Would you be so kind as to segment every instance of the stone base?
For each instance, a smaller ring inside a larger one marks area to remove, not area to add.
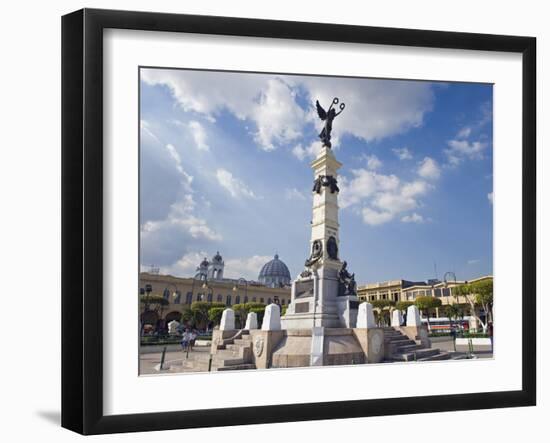
[[[346,328],[325,328],[323,340],[323,366],[340,365],[362,364],[367,362],[366,356],[352,329]],[[312,357],[312,329],[292,329],[286,331],[284,336],[277,347],[274,348],[272,358],[272,367],[277,368],[302,367],[307,367],[311,365]]]
[[[281,328],[287,330],[294,330],[311,329],[315,327],[337,328],[341,326],[341,321],[337,313],[300,313],[296,314],[288,313],[281,318]]]

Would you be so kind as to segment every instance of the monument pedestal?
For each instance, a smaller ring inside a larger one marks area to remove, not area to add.
[[[297,279],[292,283],[291,302],[288,306],[285,316],[281,318],[281,325],[283,329],[307,329],[315,327],[340,328],[354,328],[357,320],[358,299],[356,295],[338,295],[340,290],[340,282],[338,276],[338,271],[342,264],[336,260],[327,260],[317,269],[313,271],[311,276]]]

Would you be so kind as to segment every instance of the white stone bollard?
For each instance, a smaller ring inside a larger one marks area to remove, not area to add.
[[[244,329],[247,330],[253,330],[258,329],[257,314],[254,312],[249,312],[247,315],[246,323]]]
[[[421,319],[420,314],[418,309],[416,305],[412,305],[408,307],[407,312],[407,318],[406,325],[409,326],[421,326]]]
[[[235,315],[233,310],[229,308],[228,308],[223,311],[219,329],[222,330],[234,330],[235,328]]]
[[[400,310],[397,309],[393,311],[392,316],[391,326],[394,327],[400,327],[403,321],[403,319],[402,314]]]
[[[281,330],[280,309],[278,305],[272,303],[266,307],[262,324],[262,330]]]
[[[357,328],[372,328],[376,327],[372,303],[364,302],[359,305],[358,311],[357,322]]]

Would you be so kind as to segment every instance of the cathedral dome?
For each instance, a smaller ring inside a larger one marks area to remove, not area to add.
[[[276,254],[272,260],[263,265],[258,278],[259,282],[269,287],[281,287],[290,284],[291,278],[289,270],[285,263],[278,258],[280,257]]]

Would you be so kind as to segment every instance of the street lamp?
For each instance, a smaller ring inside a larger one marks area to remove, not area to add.
[[[144,288],[142,286],[139,291],[140,295],[146,295],[144,302],[144,311],[142,315],[141,322],[141,333],[143,336],[144,328],[144,320],[143,315],[144,317],[145,313],[149,311],[149,302],[150,294],[152,291],[152,285],[150,284],[146,284]]]
[[[240,283],[243,282],[244,282],[245,288],[245,297],[246,301],[248,299],[247,292],[248,283],[247,280],[241,277],[236,282],[233,288],[233,292],[237,292],[239,288]]]
[[[178,291],[177,285],[175,283],[169,282],[167,283],[167,287],[172,286],[174,289],[174,293],[173,291],[172,295],[173,298],[175,302],[175,300],[179,294]]]
[[[207,281],[205,280],[202,286],[202,289],[207,290],[206,294],[207,296],[207,301],[208,299],[208,295],[211,294],[213,295],[213,289],[212,287],[208,285]],[[202,296],[205,294],[201,294],[201,296],[200,300],[203,301],[203,300]]]

